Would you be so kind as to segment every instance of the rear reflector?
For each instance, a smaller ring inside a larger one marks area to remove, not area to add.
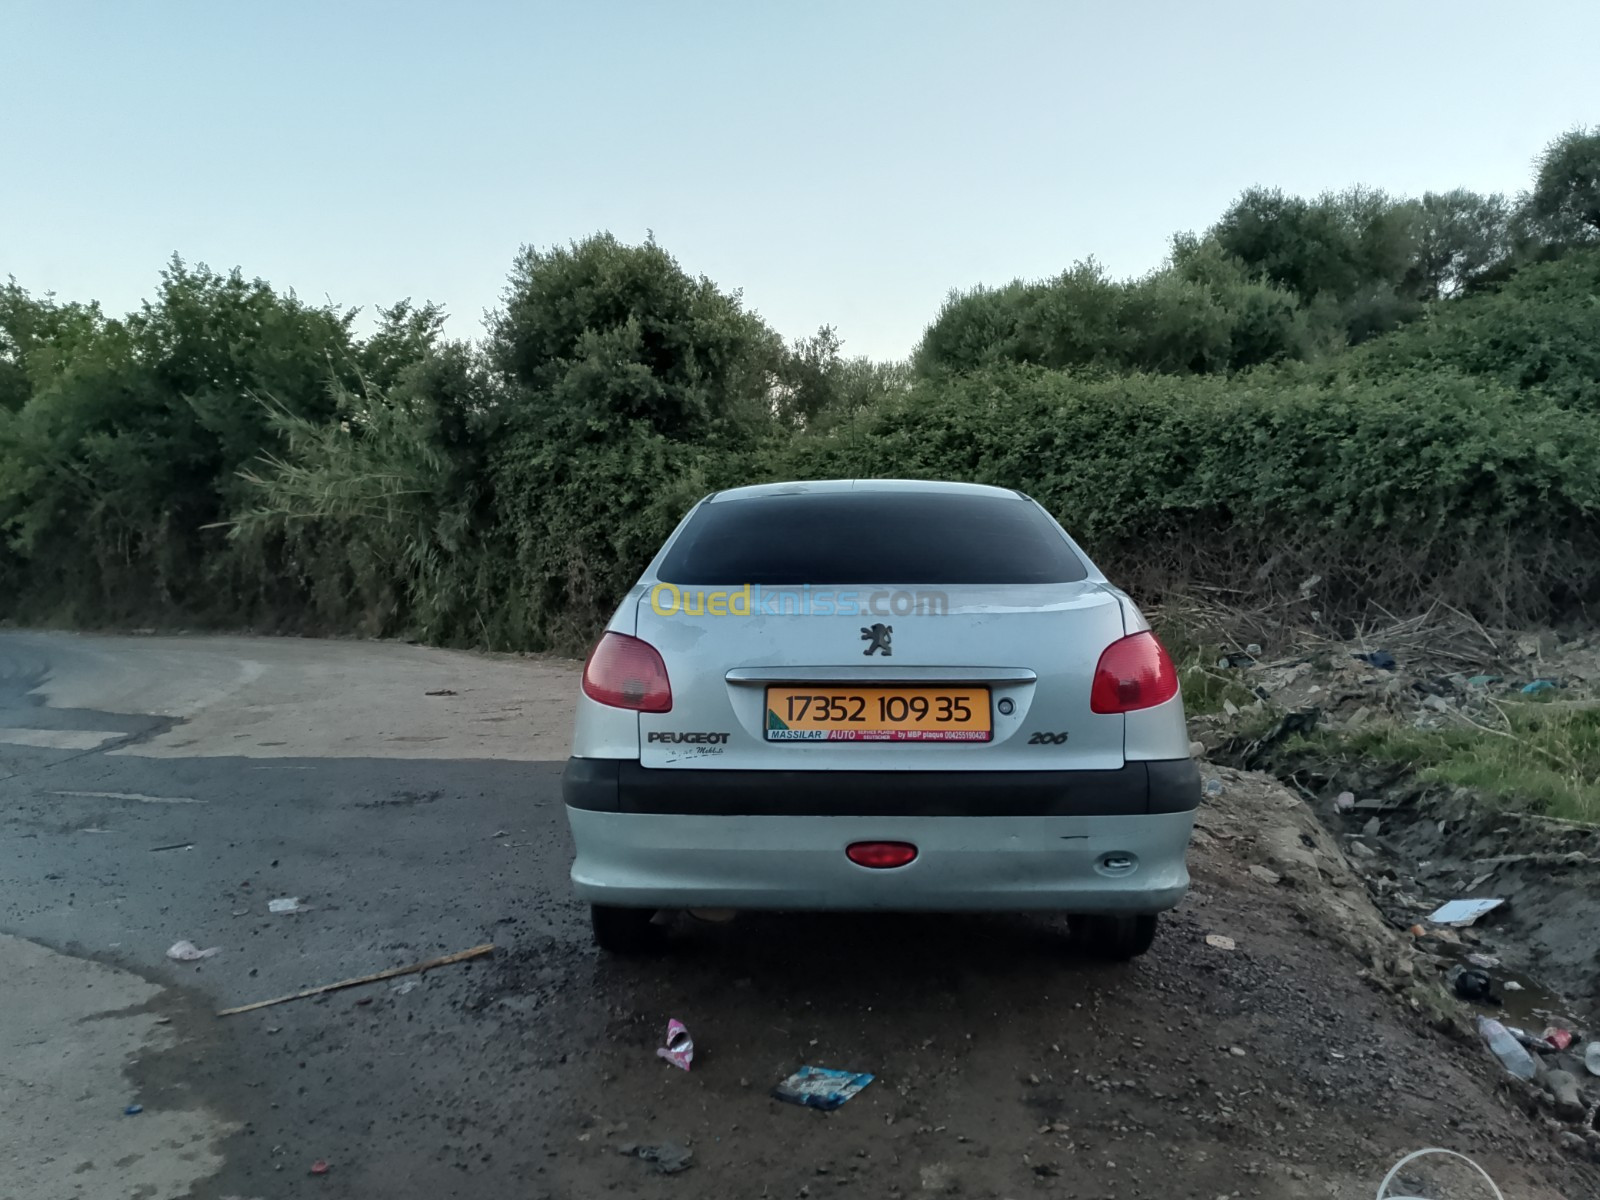
[[[1167,652],[1152,632],[1144,631],[1123,638],[1111,644],[1101,655],[1091,688],[1091,710],[1100,714],[1117,714],[1153,707],[1172,699],[1178,692],[1177,673]]]
[[[635,637],[608,631],[596,645],[585,664],[582,685],[585,695],[601,704],[644,712],[668,712],[672,706],[671,688],[663,658],[653,646]]]
[[[846,852],[849,860],[860,866],[877,869],[892,868],[906,865],[917,857],[918,851],[914,845],[901,842],[860,842],[849,845]]]

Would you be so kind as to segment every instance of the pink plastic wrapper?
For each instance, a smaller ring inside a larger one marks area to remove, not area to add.
[[[1559,1051],[1564,1051],[1570,1046],[1573,1040],[1573,1034],[1568,1030],[1554,1026],[1545,1029],[1541,1037]]]
[[[686,1071],[690,1070],[693,1058],[694,1044],[685,1026],[677,1019],[670,1019],[667,1028],[666,1045],[657,1049],[656,1054],[662,1058]]]

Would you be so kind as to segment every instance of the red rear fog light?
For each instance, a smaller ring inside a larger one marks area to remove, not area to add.
[[[879,869],[899,867],[908,864],[917,857],[918,851],[914,845],[901,842],[857,842],[847,848],[847,856],[853,863],[865,867]]]

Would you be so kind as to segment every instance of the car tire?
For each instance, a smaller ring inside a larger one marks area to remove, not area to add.
[[[591,906],[591,921],[594,941],[599,948],[610,953],[621,955],[639,954],[658,947],[661,941],[661,930],[652,923],[656,910],[617,907],[595,904]]]
[[[1075,918],[1071,923],[1075,939],[1092,956],[1113,961],[1127,961],[1142,955],[1150,949],[1157,933],[1158,914],[1119,915],[1109,914],[1097,914]]]

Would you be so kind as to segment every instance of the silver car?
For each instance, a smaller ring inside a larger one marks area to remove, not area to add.
[[[1159,913],[1178,904],[1189,885],[1185,857],[1200,796],[1174,665],[1133,602],[1109,583],[1041,505],[1021,493],[974,484],[860,480],[771,484],[716,492],[692,508],[623,600],[587,661],[563,791],[577,854],[571,874],[578,897],[590,903],[597,943],[617,953],[645,948],[658,934],[656,911],[702,908],[808,910],[1044,910],[1070,914],[1072,931],[1093,953],[1128,959],[1151,946]]]

